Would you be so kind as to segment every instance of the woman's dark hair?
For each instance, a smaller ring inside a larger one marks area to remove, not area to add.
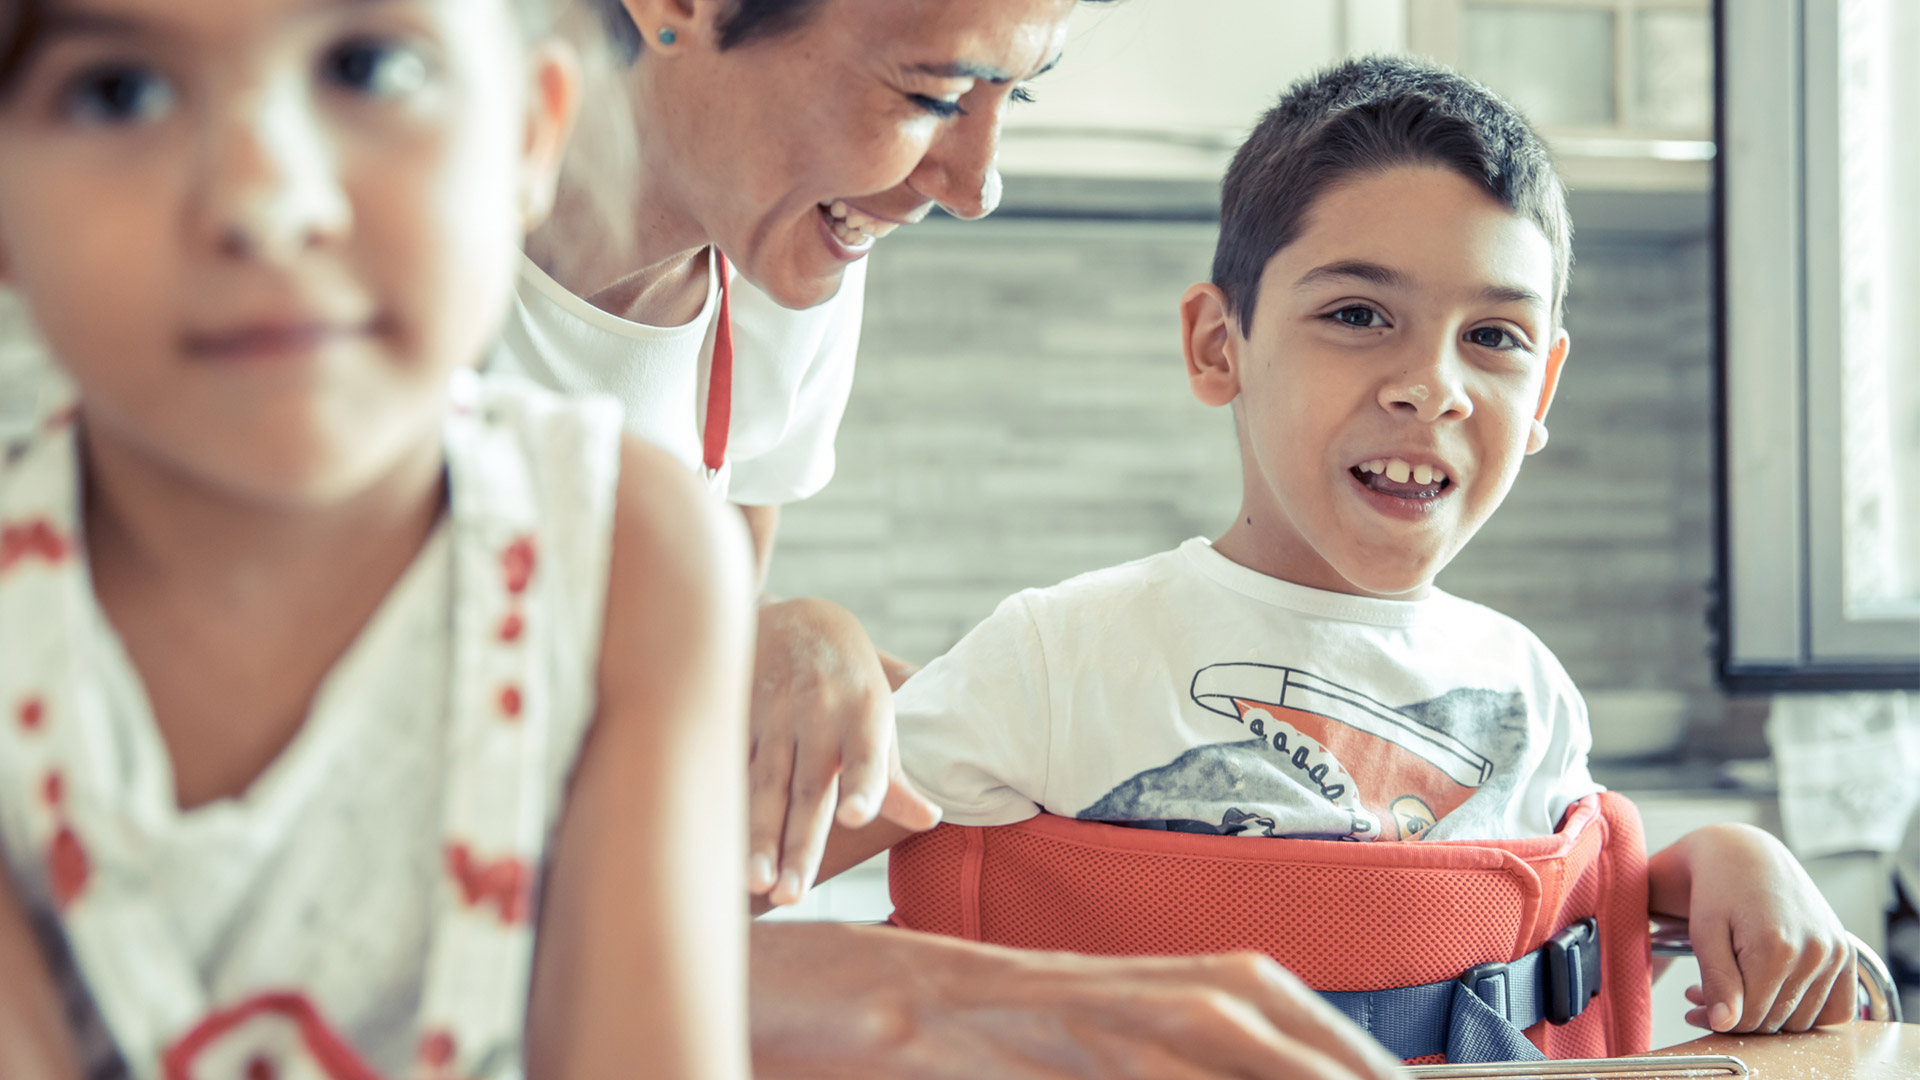
[[[718,47],[725,50],[760,39],[781,35],[802,25],[818,4],[818,0],[730,0],[727,12],[720,21]],[[602,13],[609,40],[621,62],[630,63],[638,58],[646,39],[619,0],[592,0]]]
[[[1538,225],[1548,241],[1554,258],[1552,317],[1560,318],[1571,262],[1571,226],[1564,189],[1543,143],[1517,109],[1477,82],[1437,65],[1399,57],[1366,57],[1346,62],[1297,82],[1262,119],[1236,154],[1222,184],[1221,224],[1211,281],[1222,290],[1244,333],[1250,332],[1262,273],[1272,256],[1299,237],[1308,213],[1322,194],[1343,180],[1408,165],[1433,165],[1454,171],[1481,187],[1511,211]]]
[[[759,38],[776,36],[799,26],[809,15],[818,0],[732,0],[719,25],[719,49],[726,50]],[[610,45],[623,63],[632,63],[644,48],[645,37],[619,0],[592,0],[602,13]]]

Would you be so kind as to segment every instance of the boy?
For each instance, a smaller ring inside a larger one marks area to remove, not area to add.
[[[1550,835],[1571,803],[1598,790],[1586,767],[1591,738],[1581,697],[1548,649],[1514,620],[1436,590],[1433,579],[1501,504],[1525,457],[1546,446],[1545,420],[1570,340],[1560,321],[1571,256],[1565,195],[1540,141],[1514,109],[1469,79],[1409,60],[1356,60],[1301,82],[1263,119],[1228,169],[1212,281],[1190,287],[1180,303],[1190,389],[1207,405],[1232,405],[1240,438],[1244,500],[1218,541],[1191,540],[1177,550],[1018,595],[901,689],[897,705],[905,770],[957,825],[1011,825],[1039,812],[1179,831],[1355,840],[1492,839]],[[1844,1018],[1853,1003],[1850,956],[1837,920],[1786,850],[1759,830],[1716,826],[1656,854],[1649,868],[1653,909],[1690,916],[1705,988],[1688,1020],[1720,1030],[1796,1030]],[[835,837],[827,864],[841,868],[902,838],[895,827]]]

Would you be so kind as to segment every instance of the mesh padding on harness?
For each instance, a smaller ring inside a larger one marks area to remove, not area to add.
[[[1574,804],[1555,836],[1516,841],[1348,843],[1211,836],[1132,829],[1046,816],[996,829],[944,826],[900,844],[889,858],[895,925],[1010,946],[1113,955],[1175,955],[1247,950],[1265,951],[1318,991],[1367,990],[1436,982],[1484,962],[1515,960],[1579,917],[1596,916],[1602,935],[1602,996],[1566,1026],[1537,1025],[1526,1034],[1551,1057],[1602,1056],[1643,1051],[1649,1039],[1645,858],[1637,813],[1626,799],[1607,793]]]

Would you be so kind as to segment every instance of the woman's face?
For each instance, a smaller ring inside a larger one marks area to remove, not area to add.
[[[1021,84],[1049,67],[1060,54],[1074,0],[817,0],[800,26],[723,51],[716,49],[710,9],[671,47],[659,48],[656,27],[642,24],[650,45],[641,62],[649,101],[643,154],[675,201],[752,281],[788,307],[809,307],[833,297],[846,266],[863,257],[894,228],[922,220],[936,203],[963,218],[982,217],[998,202],[997,143],[1005,109],[1024,94]]]

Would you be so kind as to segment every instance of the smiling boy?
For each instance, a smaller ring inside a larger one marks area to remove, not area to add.
[[[1571,803],[1599,790],[1586,767],[1592,737],[1581,695],[1548,649],[1517,621],[1434,588],[1435,577],[1498,509],[1527,457],[1547,445],[1546,415],[1571,341],[1560,320],[1571,258],[1566,198],[1543,145],[1517,112],[1483,87],[1446,70],[1398,58],[1354,60],[1296,84],[1257,126],[1227,172],[1212,280],[1189,288],[1180,305],[1189,387],[1203,403],[1234,408],[1244,481],[1239,513],[1218,540],[1191,539],[1176,550],[1017,595],[901,689],[896,704],[906,773],[957,825],[1010,825],[1041,813],[1175,831],[1373,841],[1494,840],[1552,835]],[[1652,909],[1690,917],[1705,984],[1689,1020],[1723,1030],[1795,1029],[1843,1017],[1851,1003],[1849,954],[1836,918],[1783,846],[1759,830],[1720,826],[1693,833],[1649,861]],[[835,837],[827,864],[842,868],[904,836],[883,826]]]
[[[1240,441],[1244,493],[1234,522],[1219,538],[1017,596],[902,691],[898,703],[906,767],[957,824],[1012,824],[1038,811],[1182,831],[1356,839],[1495,838],[1550,834],[1568,804],[1598,789],[1585,768],[1590,738],[1581,698],[1547,648],[1513,620],[1436,590],[1432,580],[1500,505],[1526,456],[1546,445],[1545,415],[1570,341],[1558,318],[1570,259],[1566,202],[1545,153],[1517,113],[1453,74],[1386,61],[1340,68],[1294,90],[1241,148],[1223,186],[1222,227],[1212,277],[1181,298],[1183,341],[1191,390],[1204,404],[1233,407]]]

